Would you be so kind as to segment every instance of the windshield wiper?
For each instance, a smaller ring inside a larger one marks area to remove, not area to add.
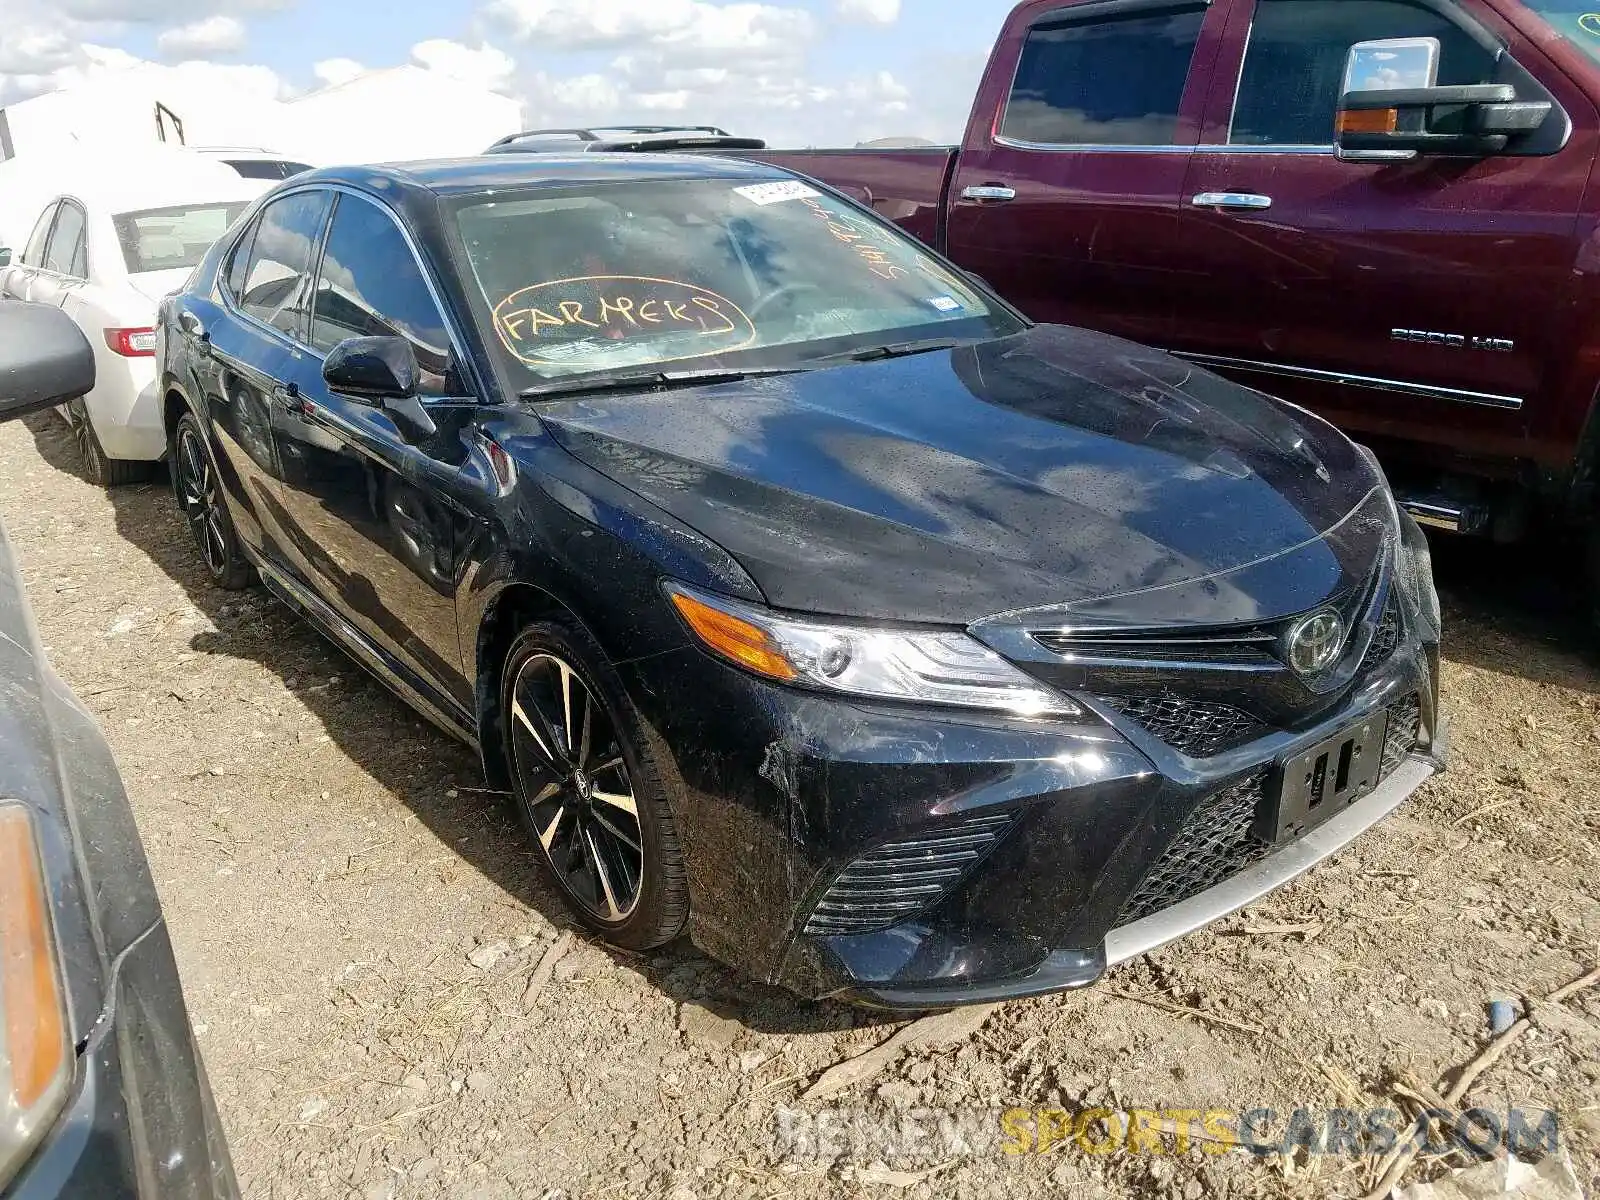
[[[700,386],[740,381],[753,378],[792,374],[804,369],[799,367],[755,367],[743,369],[713,369],[694,371],[650,371],[593,375],[566,382],[553,382],[524,389],[519,394],[519,399],[534,400],[613,391],[657,391],[669,388]]]
[[[812,360],[816,362],[851,361],[862,362],[875,361],[953,349],[960,343],[952,339],[930,339],[879,345]]]

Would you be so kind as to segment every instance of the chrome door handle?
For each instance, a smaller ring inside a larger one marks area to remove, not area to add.
[[[1194,195],[1191,202],[1193,207],[1240,211],[1261,211],[1271,208],[1273,202],[1270,196],[1257,194],[1234,192],[1205,192]]]
[[[1004,202],[1016,199],[1016,190],[1004,185],[991,184],[969,186],[963,189],[962,198],[969,200],[993,202]]]

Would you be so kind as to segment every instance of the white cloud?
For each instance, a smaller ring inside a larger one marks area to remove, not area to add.
[[[235,53],[243,48],[246,40],[246,31],[242,22],[236,18],[224,15],[214,15],[191,23],[169,29],[161,33],[157,39],[157,49],[162,56],[171,59],[195,59],[214,55]]]
[[[312,67],[313,76],[324,86],[334,86],[350,81],[368,70],[363,64],[353,59],[341,57],[318,61]]]
[[[815,37],[816,25],[810,13],[802,8],[753,3],[716,4],[701,0],[490,0],[486,13],[519,40],[535,43],[542,51],[634,47],[651,47],[674,51],[758,54],[781,50],[786,54],[803,49]]]
[[[888,25],[895,23],[899,18],[901,7],[901,0],[835,0],[835,11],[844,20],[869,24]]]
[[[486,43],[474,48],[448,39],[430,39],[412,46],[411,58],[422,67],[462,81],[479,85],[493,91],[502,92],[509,87],[516,63],[508,54]]]

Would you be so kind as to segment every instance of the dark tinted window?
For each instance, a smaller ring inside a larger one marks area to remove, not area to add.
[[[343,194],[338,200],[318,277],[312,323],[311,344],[325,353],[347,338],[361,336],[402,336],[412,343],[423,372],[423,390],[441,395],[445,390],[449,366],[449,337],[438,309],[426,285],[418,262],[392,218],[371,202]]]
[[[1007,137],[1037,144],[1084,144],[1171,145],[1194,51],[1206,11],[1202,4],[1122,16],[1052,21],[1029,30],[1000,130]]]
[[[1495,75],[1494,57],[1459,28],[1431,9],[1398,0],[1258,0],[1239,86],[1230,139],[1233,144],[1330,145],[1333,141],[1336,108],[1342,92],[1348,51],[1356,42],[1405,37],[1431,37],[1440,40],[1439,85],[1493,82]]]
[[[83,210],[73,202],[63,201],[45,253],[44,268],[66,275],[81,275],[83,262],[83,247],[85,228],[85,216]]]
[[[225,265],[225,291],[237,301],[243,295],[253,240],[258,222],[253,222],[240,236],[230,252]]]
[[[34,266],[42,265],[52,223],[58,204],[52,203],[40,216],[31,234],[22,258],[26,264]]]
[[[246,312],[294,337],[301,337],[309,303],[309,285],[313,252],[326,218],[331,195],[323,190],[293,194],[267,204],[259,221],[239,302]]]
[[[284,160],[241,159],[243,160],[223,160],[242,177],[251,179],[274,180],[282,180],[312,168],[306,164]]]

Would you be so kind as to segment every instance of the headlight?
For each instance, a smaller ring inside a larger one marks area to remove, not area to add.
[[[1071,700],[1031,678],[1008,661],[964,633],[903,631],[797,618],[722,597],[709,595],[672,583],[665,587],[674,605],[696,638],[711,651],[757,674],[787,684],[855,696],[1005,711],[1022,716],[1081,715],[1082,710]]]
[[[30,813],[15,803],[0,805],[0,1190],[10,1180],[37,1145],[64,1103],[72,1074],[68,1015],[59,971],[48,896]]]

